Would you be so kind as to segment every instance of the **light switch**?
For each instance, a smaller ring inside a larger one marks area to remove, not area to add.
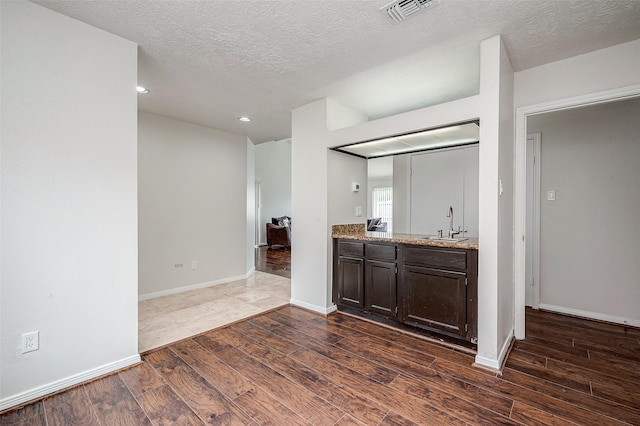
[[[363,207],[359,206],[357,207],[356,208],[356,217],[361,217],[362,215],[362,208]]]
[[[547,200],[550,201],[555,201],[556,199],[556,195],[555,190],[551,190],[547,191]]]

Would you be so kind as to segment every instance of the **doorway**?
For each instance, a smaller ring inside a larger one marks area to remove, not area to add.
[[[515,259],[515,335],[517,339],[525,339],[525,315],[527,272],[527,242],[525,237],[527,224],[527,197],[526,150],[527,120],[530,116],[545,113],[633,98],[640,96],[640,84],[627,87],[581,96],[524,107],[518,108],[516,112],[516,127],[515,168],[516,172],[514,201],[515,211]]]

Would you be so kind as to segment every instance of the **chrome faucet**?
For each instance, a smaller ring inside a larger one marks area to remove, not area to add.
[[[460,234],[464,232],[466,232],[461,230],[461,226],[459,226],[457,232],[453,227],[453,207],[451,206],[450,205],[448,213],[446,217],[450,218],[449,238],[451,239]]]

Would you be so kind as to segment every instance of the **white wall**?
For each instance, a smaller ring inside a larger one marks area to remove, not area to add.
[[[262,143],[255,146],[255,182],[261,182],[260,201],[260,210],[259,231],[260,239],[259,244],[266,245],[266,223],[271,223],[271,217],[291,216],[291,139]]]
[[[508,53],[504,45],[500,39],[500,82],[499,96],[500,102],[498,120],[499,132],[499,153],[498,162],[499,184],[502,188],[502,194],[498,191],[499,196],[498,207],[498,230],[498,317],[497,326],[498,360],[503,361],[514,333],[515,320],[514,315],[514,177],[514,127],[515,123],[514,104],[514,74]]]
[[[640,99],[619,102],[533,116],[528,119],[528,129],[532,132],[541,132],[541,251],[540,302],[542,307],[568,309],[598,318],[640,323],[640,287],[637,282],[640,271],[640,265],[637,260],[637,242],[640,238],[640,192],[637,187],[640,180]],[[547,190],[556,190],[556,201],[547,201]]]
[[[331,304],[327,290],[328,281],[327,268],[328,227],[327,166],[327,145],[322,136],[326,133],[326,100],[320,100],[293,110],[292,115],[292,215],[295,219],[295,232],[292,232],[291,271],[291,303],[299,306],[303,306],[316,311],[326,313]]]
[[[139,115],[138,160],[139,176],[139,268],[140,272],[139,293],[143,299],[185,290],[190,288],[224,282],[247,276],[247,137],[142,112]],[[195,270],[190,266],[195,259],[198,265]]]
[[[479,201],[478,303],[478,351],[476,363],[498,369],[505,356],[514,327],[513,312],[513,142],[513,74],[507,53],[499,35],[481,42],[480,104]],[[504,191],[499,195],[500,182]]]
[[[554,100],[561,99],[613,89],[640,83],[640,39],[634,41],[558,61],[515,73],[514,80],[514,102],[516,107],[526,106]]]
[[[137,362],[137,281],[136,98],[137,48],[135,44],[28,2],[1,2],[2,108],[1,143],[1,315],[0,410]],[[39,351],[21,354],[21,334],[36,330],[40,332]]]
[[[367,160],[354,156],[329,150],[327,166],[328,170],[327,174],[328,182],[328,195],[331,205],[327,206],[329,224],[366,223],[367,199],[368,188],[367,177]],[[352,190],[352,182],[360,183],[360,189],[357,193]],[[356,217],[356,207],[362,207],[362,213],[360,217]]]

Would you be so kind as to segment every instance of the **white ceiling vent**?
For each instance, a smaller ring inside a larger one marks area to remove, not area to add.
[[[400,22],[412,15],[426,8],[435,6],[440,0],[397,0],[381,8],[380,10],[389,16],[394,22]]]

